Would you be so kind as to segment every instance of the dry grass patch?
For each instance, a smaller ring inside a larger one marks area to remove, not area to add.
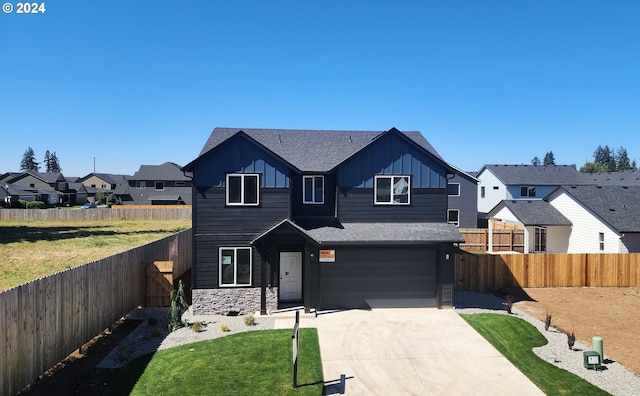
[[[33,221],[0,221],[0,258],[0,291],[70,268],[118,253],[153,241],[191,227],[191,220],[180,219],[178,220],[114,220],[53,222]]]

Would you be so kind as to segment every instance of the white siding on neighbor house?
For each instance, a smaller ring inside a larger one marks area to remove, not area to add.
[[[507,198],[506,187],[489,169],[485,169],[477,177],[480,181],[478,185],[478,211],[482,213],[487,213],[497,205],[498,203]],[[481,198],[481,192],[483,186],[485,189],[485,198]],[[494,190],[494,186],[498,186],[498,190]]]
[[[620,242],[619,235],[607,225],[603,223],[580,203],[576,201],[565,193],[562,192],[557,195],[549,199],[550,204],[560,211],[573,224],[568,245],[567,253],[621,253]],[[604,233],[604,250],[601,251],[599,245],[599,233]]]
[[[508,223],[522,225],[521,223],[509,209],[505,207],[502,207],[492,218],[493,220],[506,222]]]
[[[548,226],[547,229],[547,253],[568,253],[568,244],[571,232],[571,226]]]

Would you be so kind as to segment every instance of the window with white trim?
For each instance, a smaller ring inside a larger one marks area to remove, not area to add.
[[[226,205],[236,205],[255,206],[259,205],[259,187],[260,185],[259,174],[248,174],[239,173],[237,174],[227,174],[226,179]]]
[[[221,247],[219,250],[219,286],[251,286],[252,264],[252,251],[250,247]]]
[[[453,224],[457,226],[459,226],[459,210],[457,209],[449,209],[447,212],[447,219],[448,223]]]
[[[406,205],[410,204],[410,176],[384,176],[380,175],[375,177],[374,198],[374,204],[385,204]]]
[[[324,204],[324,176],[303,176],[303,204]]]
[[[447,186],[447,192],[448,196],[460,196],[460,183],[448,183]]]
[[[164,181],[155,181],[155,190],[162,191],[160,190],[164,190]]]

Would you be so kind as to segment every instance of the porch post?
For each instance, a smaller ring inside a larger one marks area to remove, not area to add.
[[[260,290],[261,288],[260,301],[260,315],[267,315],[266,292],[266,285],[267,281],[266,276],[266,269],[267,261],[261,254],[261,283]]]
[[[311,267],[312,268],[311,262],[314,260],[313,251],[308,250],[310,249],[306,245],[304,249],[303,268],[303,288],[304,292],[303,297],[304,303],[305,313],[310,313],[311,305],[311,300],[313,283],[312,280],[313,279]]]

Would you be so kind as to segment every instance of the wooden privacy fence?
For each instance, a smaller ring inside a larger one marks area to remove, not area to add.
[[[190,219],[192,212],[191,206],[165,207],[146,207],[128,208],[124,205],[116,208],[68,209],[0,209],[0,220],[41,221],[74,221],[97,220],[126,219],[124,220],[149,219],[157,219],[161,220],[174,219]]]
[[[524,288],[537,287],[625,287],[640,286],[640,253],[616,254],[474,254],[463,252],[456,255],[455,275],[456,283],[456,288],[460,289],[483,292],[493,288],[520,287]]]
[[[172,260],[176,278],[191,267],[192,233],[189,229],[137,248],[33,281],[0,293],[0,373],[0,395],[13,395],[51,367],[123,316],[145,302],[146,264],[159,260]]]
[[[520,229],[493,229],[493,251],[514,251],[524,253],[524,230]],[[460,248],[467,251],[488,251],[489,245],[489,238],[488,229],[484,229],[478,228],[474,229],[466,228],[460,228],[459,230],[466,242],[460,245]]]

